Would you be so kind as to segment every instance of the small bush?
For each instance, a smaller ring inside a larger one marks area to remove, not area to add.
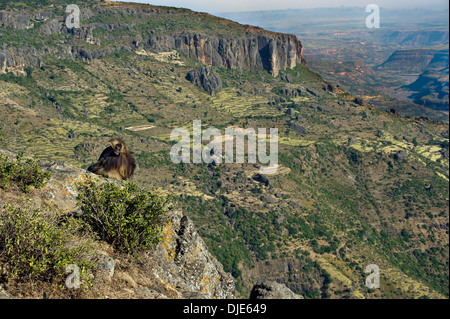
[[[78,202],[83,213],[82,217],[84,221],[88,223],[101,239],[112,245],[120,251],[131,254],[156,246],[161,239],[163,219],[166,212],[171,208],[170,199],[164,199],[149,191],[140,190],[134,183],[125,183],[120,186],[114,183],[104,183],[99,186],[92,181],[79,187]]]
[[[347,156],[350,164],[353,165],[357,165],[362,163],[362,156],[360,152],[352,148],[349,148],[347,152]]]
[[[61,280],[66,277],[65,272],[66,267],[70,264],[77,264],[80,268],[82,272],[89,267],[89,263],[84,261],[82,257],[87,246],[79,243],[73,246],[73,236],[66,224],[59,228],[55,218],[38,210],[23,208],[19,208],[8,205],[3,211],[0,211],[0,259],[6,262],[8,277],[24,280],[42,280],[47,281],[60,279]]]
[[[23,192],[28,193],[31,185],[37,188],[41,188],[46,185],[46,180],[51,177],[51,173],[41,170],[41,169],[36,161],[32,159],[25,159],[23,153],[19,153],[16,161],[11,160],[7,155],[0,154],[0,188],[9,188],[11,182],[15,183]]]

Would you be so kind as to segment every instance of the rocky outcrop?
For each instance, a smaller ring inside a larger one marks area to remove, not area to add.
[[[292,89],[286,88],[282,88],[280,92],[281,94],[292,98],[296,98],[302,94],[303,92],[301,88]]]
[[[355,97],[353,101],[356,105],[363,106],[365,105],[365,103],[363,99],[359,97]]]
[[[267,186],[272,186],[273,184],[272,180],[270,180],[268,176],[264,174],[257,173],[251,178],[254,180],[261,183],[265,184]]]
[[[0,287],[0,300],[3,299],[13,299],[13,297],[9,293],[2,289],[1,285]]]
[[[403,150],[398,151],[395,155],[394,153],[394,159],[401,162],[406,160],[407,159],[407,155],[405,151]]]
[[[222,82],[220,77],[209,67],[203,67],[196,70],[191,71],[187,74],[186,79],[192,83],[202,88],[206,92],[211,95],[215,95],[215,91],[220,91],[222,88]]]
[[[223,270],[223,266],[212,256],[203,240],[198,234],[192,221],[179,210],[173,210],[168,213],[166,225],[163,230],[162,242],[153,250],[148,252],[148,259],[152,261],[144,270],[146,276],[132,268],[126,271],[116,269],[118,264],[123,264],[123,261],[115,260],[116,256],[110,247],[98,253],[96,260],[98,267],[94,280],[94,284],[106,286],[103,291],[110,289],[108,297],[121,296],[112,283],[122,283],[127,290],[129,296],[137,298],[223,298],[231,299],[235,297],[235,283],[231,275]],[[101,183],[107,180],[66,163],[41,161],[39,166],[53,175],[41,192],[41,200],[51,201],[61,210],[75,216],[82,213],[76,210],[77,183],[92,180]],[[0,298],[12,297],[0,288]],[[0,150],[0,152],[14,158],[14,154]]]
[[[250,299],[304,299],[304,297],[300,295],[296,294],[284,285],[273,281],[265,280],[261,280],[255,284],[250,294]]]
[[[15,29],[28,29],[33,27],[33,24],[31,20],[31,16],[29,14],[25,13],[16,12],[4,11],[0,11],[0,27],[9,27]]]
[[[230,274],[224,272],[222,265],[210,254],[205,243],[195,230],[193,223],[187,216],[182,215],[181,211],[176,211],[171,213],[169,224],[164,230],[163,239],[162,243],[155,249],[154,253],[156,264],[154,271],[157,276],[177,289],[184,298],[234,298],[235,294],[235,284],[233,279]]]
[[[197,33],[193,34],[185,34],[165,36],[157,36],[150,38],[148,43],[151,48],[158,51],[168,51],[174,49],[178,50],[187,56],[208,66],[224,67],[232,69],[245,69],[249,70],[258,68],[262,68],[268,71],[272,76],[278,76],[280,69],[291,68],[304,61],[302,53],[303,49],[301,42],[293,35],[259,31],[254,33],[248,32],[246,37],[236,38],[220,37]]]
[[[8,68],[10,68],[16,65],[17,63],[13,55],[7,50],[0,50],[0,74],[4,73],[10,69]]]
[[[306,128],[298,123],[291,123],[290,126],[291,129],[295,132],[301,135],[305,134],[306,130]]]
[[[30,66],[37,67],[42,66],[42,61],[39,56],[40,56],[39,52],[35,48],[27,47],[18,48],[10,47],[0,47],[0,74],[11,72],[17,76],[22,75],[26,75],[25,69]]]
[[[314,90],[307,88],[306,87],[306,91],[310,94],[317,97],[319,96]]]

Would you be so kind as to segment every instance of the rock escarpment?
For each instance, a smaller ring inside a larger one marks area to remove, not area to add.
[[[264,31],[248,32],[246,37],[238,38],[230,38],[214,36],[196,33],[197,34],[183,34],[172,36],[158,36],[152,37],[149,41],[150,47],[160,51],[167,51],[172,49],[176,49],[187,56],[208,66],[224,67],[232,69],[244,69],[249,70],[261,68],[267,70],[272,76],[278,76],[280,69],[293,68],[298,64],[304,62],[302,52],[303,50],[301,42],[293,35],[275,33]]]
[[[157,52],[176,50],[190,58],[208,66],[245,70],[264,69],[274,76],[278,75],[280,70],[293,67],[304,62],[302,44],[295,35],[271,32],[256,27],[241,25],[234,22],[187,10],[173,11],[163,7],[156,7],[148,5],[134,6],[124,3],[113,4],[110,3],[92,7],[81,8],[81,27],[77,29],[66,28],[64,16],[60,16],[63,8],[56,8],[60,11],[51,12],[49,8],[35,13],[19,13],[11,11],[0,11],[0,32],[3,28],[18,29],[36,29],[37,35],[46,37],[57,34],[67,34],[63,45],[55,41],[55,52],[41,51],[26,54],[16,47],[0,48],[0,57],[3,68],[0,73],[5,73],[6,67],[14,67],[17,63],[5,54],[6,50],[27,66],[37,66],[37,58],[55,54],[60,58],[79,58],[88,62],[93,59],[121,50],[132,51],[137,47]],[[161,26],[152,30],[145,29],[145,24],[150,20],[159,19],[163,21],[165,16],[169,19],[179,18],[181,22],[186,20],[192,23],[198,20],[200,25],[207,20],[212,22],[204,28],[198,26],[195,31],[183,27],[172,27],[166,22],[161,22]],[[117,15],[128,16],[124,21],[110,22],[101,21],[103,16]],[[80,47],[79,39],[93,45],[88,48]],[[113,31],[122,29],[128,32],[124,35]],[[105,38],[110,43],[106,46],[101,43]],[[98,36],[94,36],[96,29],[101,31]],[[207,29],[217,28],[217,33]],[[232,31],[219,33],[227,29]],[[30,55],[35,59],[27,59]],[[136,19],[131,19],[132,14]]]

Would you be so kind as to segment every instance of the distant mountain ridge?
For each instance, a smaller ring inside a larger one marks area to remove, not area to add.
[[[131,51],[137,49],[146,49],[158,52],[176,49],[190,58],[209,66],[224,67],[232,69],[246,69],[263,68],[273,76],[277,76],[280,70],[293,67],[304,62],[302,44],[295,35],[277,33],[211,16],[205,13],[197,13],[189,10],[116,2],[100,2],[85,9],[81,4],[81,29],[69,29],[65,26],[63,6],[37,8],[34,14],[24,12],[0,11],[0,26],[22,30],[35,29],[40,36],[44,37],[59,33],[75,34],[88,44],[72,43],[68,50],[66,46],[57,48],[58,54],[71,58],[78,57],[88,61],[121,49]],[[24,52],[18,47],[3,47],[0,51],[0,73],[8,70],[23,69],[28,66],[39,67],[40,59],[48,53],[35,48],[32,52]],[[111,42],[98,48],[92,43],[93,33],[105,31],[123,30],[133,31],[125,35],[121,34],[116,36],[110,31]],[[123,22],[119,23],[111,21],[117,21],[124,15]],[[204,31],[206,30],[220,30],[219,33]]]
[[[400,50],[396,50],[384,63],[377,67],[377,69],[392,71],[402,71],[404,75],[408,73],[413,74],[418,74],[422,72],[426,69],[428,65],[434,57],[436,51],[431,49],[402,49]]]
[[[380,28],[368,29],[364,23],[368,14],[363,7],[347,7],[343,7],[222,13],[219,16],[260,26],[275,31],[293,33],[300,37],[305,44],[304,54],[311,68],[318,72],[328,80],[342,85],[353,94],[363,95],[378,107],[388,109],[392,107],[399,108],[401,113],[417,116],[422,115],[430,118],[448,121],[448,114],[440,112],[448,110],[448,94],[446,94],[446,69],[440,72],[434,67],[431,73],[423,74],[411,88],[405,86],[425,71],[438,50],[448,49],[449,41],[448,10],[438,10],[408,8],[395,9],[380,7]],[[363,63],[368,66],[365,70],[351,65]],[[403,90],[404,89],[415,91],[414,95]]]
[[[407,89],[417,92],[411,95],[415,102],[415,103],[424,105],[434,109],[448,111],[449,109],[449,51],[447,50],[436,51],[431,61],[420,75],[416,81],[408,85],[404,86]]]

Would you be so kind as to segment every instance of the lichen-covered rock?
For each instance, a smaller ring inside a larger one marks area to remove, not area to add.
[[[231,275],[225,272],[222,265],[209,252],[205,243],[195,230],[193,223],[188,217],[183,215],[180,211],[174,211],[170,213],[168,225],[164,228],[162,243],[156,247],[154,253],[156,264],[155,273],[161,280],[179,288],[183,297],[188,298],[235,298],[235,285],[234,280]]]
[[[99,182],[105,181],[105,180],[93,174],[72,165],[62,162],[58,162],[40,161],[40,167],[45,170],[50,172],[52,176],[48,182],[44,189],[48,191],[47,195],[49,200],[50,199],[54,201],[64,210],[69,212],[76,210],[76,201],[78,184],[92,180]]]

